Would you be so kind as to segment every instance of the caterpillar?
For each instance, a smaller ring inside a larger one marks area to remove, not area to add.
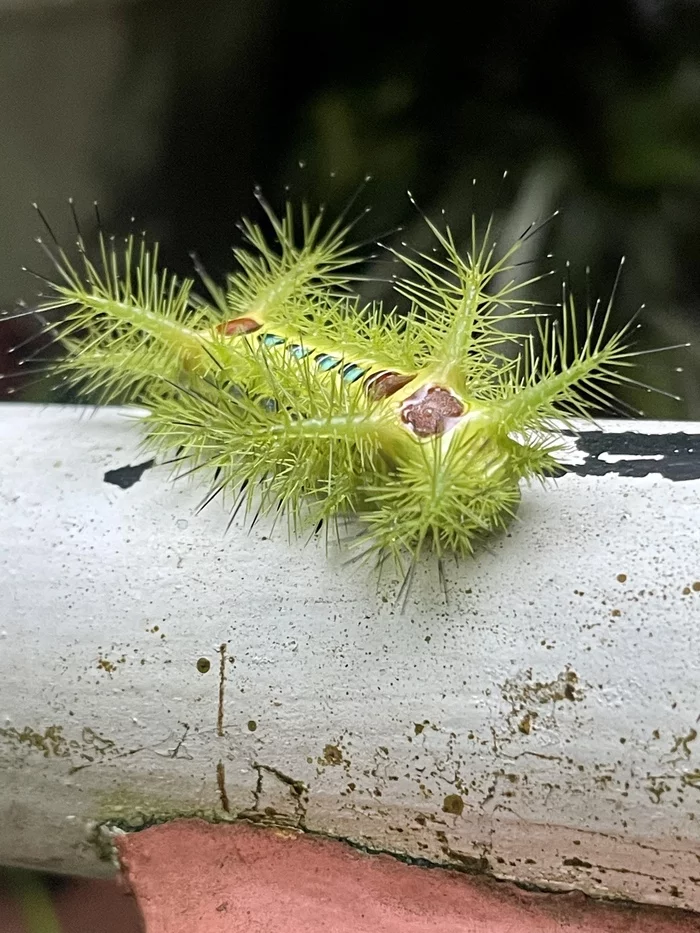
[[[615,332],[611,328],[612,299],[586,307],[586,331],[579,336],[574,298],[565,286],[557,318],[531,294],[542,276],[516,277],[518,248],[540,228],[535,223],[502,252],[493,241],[492,220],[480,236],[474,217],[467,247],[461,251],[449,226],[425,217],[435,249],[421,252],[385,247],[402,269],[394,287],[408,307],[387,309],[381,302],[363,302],[353,290],[359,254],[348,241],[353,225],[342,216],[326,228],[324,214],[302,205],[300,218],[289,204],[280,218],[258,192],[268,226],[243,220],[244,244],[233,250],[236,268],[221,287],[194,261],[208,295],[200,298],[191,279],[181,280],[159,267],[158,250],[133,234],[120,243],[101,234],[96,256],[88,254],[76,218],[78,259],[71,260],[46,223],[51,242],[42,244],[56,270],[39,307],[45,335],[65,348],[55,370],[89,400],[145,405],[145,444],[151,454],[173,465],[177,475],[209,475],[209,484],[201,508],[221,495],[231,499],[231,522],[242,509],[253,523],[263,514],[286,519],[290,532],[335,530],[347,519],[360,520],[361,532],[352,540],[356,559],[395,560],[408,579],[422,555],[461,558],[507,527],[516,515],[522,482],[546,479],[559,471],[557,429],[610,404],[616,384],[640,384],[628,373],[636,353],[629,342],[635,318]]]

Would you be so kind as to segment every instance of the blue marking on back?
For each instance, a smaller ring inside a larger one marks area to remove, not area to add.
[[[269,334],[262,335],[261,339],[264,345],[270,347],[279,345],[285,343],[285,339],[277,335],[271,333],[267,333]]]
[[[317,361],[319,370],[323,372],[331,370],[336,367],[341,363],[341,359],[322,353],[315,356],[315,360]]]
[[[355,364],[348,364],[343,369],[342,374],[343,382],[352,383],[356,381],[364,375],[365,370]]]

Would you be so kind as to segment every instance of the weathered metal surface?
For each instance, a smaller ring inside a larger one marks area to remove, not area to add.
[[[434,567],[420,568],[404,614],[396,605],[393,581],[377,583],[318,544],[288,543],[285,533],[259,524],[249,534],[238,520],[226,535],[227,514],[219,504],[193,515],[203,491],[184,482],[171,485],[163,468],[123,469],[148,460],[137,452],[138,430],[121,412],[4,405],[0,418],[0,861],[87,873],[109,872],[101,823],[133,827],[179,814],[270,821],[349,839],[363,845],[542,885],[700,909],[700,763],[697,636],[700,616],[700,425],[674,424],[605,425],[610,440],[593,431],[581,441],[572,472],[544,488],[527,490],[513,530],[473,561],[449,570],[450,604],[445,606]]]

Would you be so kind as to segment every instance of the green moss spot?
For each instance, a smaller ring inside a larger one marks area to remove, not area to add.
[[[196,666],[198,671],[203,674],[208,672],[211,667],[211,663],[208,659],[204,657],[200,657],[196,662]]]
[[[328,744],[324,747],[323,754],[323,758],[318,761],[322,763],[333,766],[340,765],[343,761],[343,757],[341,749],[337,746],[332,744]]]
[[[460,794],[452,794],[446,796],[444,799],[442,809],[444,812],[458,816],[462,815],[464,807],[464,801]]]

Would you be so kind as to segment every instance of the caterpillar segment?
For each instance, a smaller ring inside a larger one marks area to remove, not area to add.
[[[239,268],[220,289],[199,269],[212,300],[194,299],[191,281],[182,281],[159,268],[157,252],[130,236],[123,247],[100,236],[98,258],[89,259],[79,236],[79,262],[71,263],[60,247],[53,251],[56,279],[39,306],[43,336],[63,346],[65,353],[53,369],[87,398],[145,406],[145,445],[151,454],[176,461],[194,476],[210,475],[213,484],[205,502],[227,493],[234,496],[233,513],[286,515],[291,530],[333,526],[357,515],[364,529],[354,542],[360,556],[382,563],[391,556],[409,578],[421,556],[466,556],[514,519],[522,484],[558,472],[556,427],[610,408],[616,385],[639,385],[628,373],[640,353],[629,349],[633,320],[616,332],[610,328],[613,299],[578,312],[565,284],[557,323],[532,293],[542,275],[524,281],[514,254],[536,229],[532,227],[514,244],[497,253],[490,225],[460,251],[450,231],[427,220],[437,252],[406,254],[390,249],[407,274],[396,279],[396,290],[409,304],[401,315],[378,304],[365,307],[353,293],[349,266],[358,261],[339,222],[323,236],[321,220],[302,210],[302,238],[296,237],[291,209],[279,220],[262,201],[274,233],[274,246],[258,225],[243,223],[247,246],[233,251]]]

